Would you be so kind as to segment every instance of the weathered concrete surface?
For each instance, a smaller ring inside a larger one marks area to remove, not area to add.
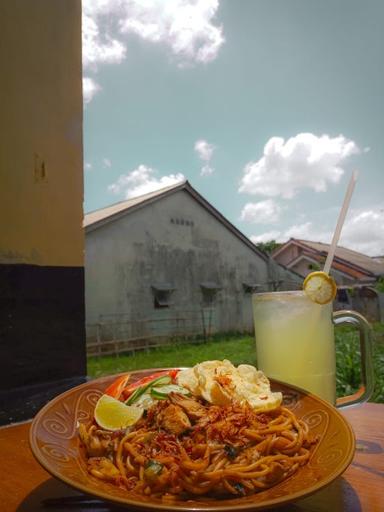
[[[86,304],[87,324],[97,323],[101,314],[120,314],[131,320],[173,317],[178,312],[201,311],[203,300],[201,282],[217,283],[221,289],[217,292],[211,321],[217,331],[251,331],[253,327],[251,303],[251,294],[244,291],[243,283],[261,284],[260,290],[274,289],[269,281],[286,279],[288,273],[271,260],[264,259],[235,235],[185,190],[177,190],[173,194],[146,205],[86,234]],[[154,304],[154,293],[151,286],[167,282],[175,288],[171,296],[173,304],[169,308],[155,309]],[[292,273],[288,279],[292,280]]]

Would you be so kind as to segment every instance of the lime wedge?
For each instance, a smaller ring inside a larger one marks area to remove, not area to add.
[[[140,419],[143,414],[143,409],[138,407],[125,405],[125,404],[108,395],[104,395],[101,396],[96,405],[94,413],[95,420],[102,429],[114,431],[126,428],[135,424]]]

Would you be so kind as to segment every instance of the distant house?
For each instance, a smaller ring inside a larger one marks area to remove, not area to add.
[[[332,265],[331,272],[338,286],[337,296],[334,305],[334,310],[345,309],[352,309],[358,311],[371,321],[384,321],[384,295],[376,290],[375,286],[379,278],[384,275],[384,258],[380,257],[374,258],[358,252],[342,247],[337,247]],[[272,253],[272,258],[280,264],[304,277],[315,269],[322,269],[329,250],[329,244],[291,238]]]
[[[377,258],[373,258],[364,254],[342,247],[337,247],[332,265],[331,273],[339,285],[346,285],[361,284],[374,285],[380,276],[384,275],[384,262]],[[331,244],[291,238],[272,253],[272,258],[277,262],[304,277],[313,270],[322,268],[329,250]]]
[[[186,181],[142,196],[133,198],[87,214],[84,220],[86,245],[85,260],[86,310],[88,337],[100,335],[100,328],[120,331],[102,335],[133,338],[146,336],[166,335],[178,332],[204,332],[251,331],[253,326],[251,304],[251,292],[300,287],[300,277],[277,264],[267,255],[262,252]]]

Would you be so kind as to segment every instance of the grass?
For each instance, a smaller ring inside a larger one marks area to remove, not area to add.
[[[347,327],[340,327],[336,329],[336,350],[337,372],[337,395],[340,396],[351,394],[359,388],[360,378],[360,352],[359,339],[358,335],[354,329]],[[373,324],[373,362],[375,377],[375,387],[370,402],[384,403],[384,324],[380,323]]]
[[[157,348],[146,351],[138,352],[134,355],[106,356],[99,358],[90,358],[88,361],[88,375],[94,377],[131,370],[162,367],[192,366],[197,363],[205,360],[220,359],[229,359],[236,365],[242,363],[256,364],[256,357],[254,343],[254,339],[250,336],[245,336],[234,335],[230,336],[223,336],[217,337],[205,343],[200,342],[194,343],[176,343],[170,346],[161,348]]]
[[[88,375],[93,377],[146,368],[187,366],[191,366],[204,360],[221,359],[227,358],[236,365],[243,363],[257,365],[254,340],[253,336],[233,335],[229,336],[221,335],[205,343],[176,343],[171,346],[140,352],[134,355],[108,356],[97,358],[89,358],[88,363]],[[357,333],[348,327],[338,327],[336,331],[337,377],[337,397],[352,393],[358,389],[360,381],[360,362],[359,342]],[[374,332],[374,347],[373,354],[375,374],[375,389],[370,401],[384,403],[384,324],[375,324],[373,328]]]

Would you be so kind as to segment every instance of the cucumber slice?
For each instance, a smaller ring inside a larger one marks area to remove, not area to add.
[[[169,375],[165,375],[159,377],[140,387],[133,391],[129,398],[125,402],[126,405],[131,405],[137,401],[146,391],[154,386],[161,386],[166,385],[171,383],[173,381]]]
[[[153,397],[159,400],[162,400],[167,398],[169,393],[174,392],[183,394],[188,395],[189,391],[185,388],[178,385],[172,384],[168,385],[165,385],[160,387],[158,386],[152,387],[150,391],[152,397]]]
[[[130,396],[125,402],[126,405],[131,405],[139,399],[145,392],[147,388],[146,384],[145,386],[142,386],[133,391],[133,392]]]
[[[167,385],[172,383],[172,378],[168,375],[163,375],[165,376],[161,376],[154,380],[149,383],[149,387],[157,386],[156,387]]]
[[[155,404],[155,399],[148,393],[143,393],[138,399],[134,406],[137,407],[143,408],[145,410],[149,409],[151,406]]]

